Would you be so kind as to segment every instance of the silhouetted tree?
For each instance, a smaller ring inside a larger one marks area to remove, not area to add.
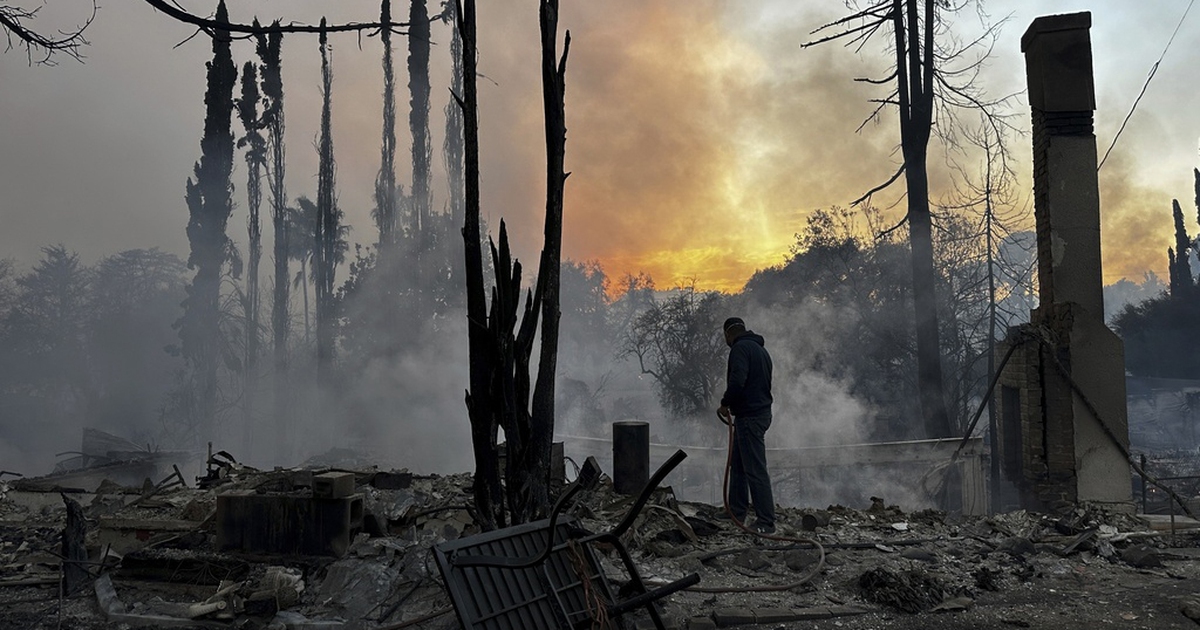
[[[445,120],[445,134],[443,142],[443,162],[446,170],[448,187],[448,204],[444,215],[436,218],[440,226],[436,231],[438,250],[441,255],[440,265],[444,280],[439,281],[435,279],[429,283],[441,294],[435,296],[437,303],[434,311],[444,313],[463,306],[464,260],[454,235],[464,223],[463,117],[453,95],[462,94],[463,56],[462,43],[455,12],[455,3],[451,0],[445,0],[441,17],[451,25],[450,50],[452,66],[451,97],[444,108]]]
[[[698,416],[715,408],[714,401],[724,376],[724,363],[727,351],[720,331],[724,302],[720,292],[697,290],[694,284],[680,288],[678,294],[654,305],[637,317],[623,341],[622,354],[636,358],[640,370],[654,379],[659,398],[664,408],[677,417]]]
[[[432,152],[429,129],[430,93],[429,67],[430,45],[430,24],[426,0],[411,0],[408,36],[408,63],[410,102],[409,125],[412,142],[412,175],[410,203],[409,234],[411,239],[414,286],[421,311],[426,311],[429,305],[426,297],[428,282],[426,278],[429,262],[426,257],[430,250],[432,226],[430,220],[431,208],[430,185],[431,176],[430,167]]]
[[[201,141],[202,157],[195,167],[195,180],[189,179],[185,196],[189,210],[187,233],[191,248],[187,267],[196,270],[196,276],[187,289],[183,316],[179,323],[183,355],[193,370],[197,386],[196,422],[199,438],[204,441],[210,437],[217,407],[217,373],[222,343],[220,327],[220,286],[222,271],[228,252],[227,222],[232,210],[232,185],[230,179],[233,163],[234,142],[231,127],[236,70],[232,60],[229,32],[217,30],[212,37],[213,59],[208,65],[204,135]],[[228,21],[227,11],[222,0],[218,4],[216,18],[219,22]]]
[[[894,83],[895,89],[878,103],[873,119],[884,106],[897,106],[903,164],[885,183],[874,188],[855,203],[869,199],[871,194],[888,187],[903,175],[906,183],[907,211],[905,217],[910,237],[913,301],[916,317],[916,334],[920,400],[927,438],[948,437],[953,433],[946,406],[939,337],[938,302],[927,167],[928,143],[935,128],[947,139],[953,133],[951,109],[959,107],[979,108],[987,114],[989,123],[999,130],[1006,122],[992,112],[1002,101],[987,101],[980,93],[975,80],[986,56],[987,42],[995,39],[995,27],[987,28],[984,36],[956,50],[940,45],[937,35],[952,42],[940,13],[962,8],[934,0],[880,0],[851,15],[821,27],[816,32],[831,30],[835,33],[803,45],[808,46],[843,39],[859,46],[878,32],[891,30],[890,52],[894,55],[892,73],[882,79],[865,81],[878,84]],[[962,59],[971,46],[982,46],[986,51],[977,59],[966,61],[962,68],[943,67],[956,59]],[[934,113],[940,106],[943,115],[939,119],[945,125],[934,126]]]
[[[282,80],[281,49],[282,30],[256,33],[256,52],[262,64],[261,85],[264,100],[263,125],[266,130],[270,159],[267,166],[273,228],[274,279],[272,313],[274,384],[274,413],[278,430],[283,430],[287,421],[290,394],[287,390],[288,376],[287,342],[289,321],[288,311],[289,293],[289,236],[287,228],[287,196],[285,187],[284,94]],[[277,19],[272,25],[273,30],[281,26]],[[288,447],[284,444],[280,449],[285,452]],[[254,26],[259,26],[256,18]]]
[[[476,77],[477,58],[475,0],[458,0],[457,22],[463,45],[463,92],[455,97],[464,117],[464,193],[465,212],[463,229],[469,357],[469,386],[465,398],[471,429],[475,471],[473,479],[473,492],[477,519],[484,531],[504,526],[503,492],[499,477],[497,446],[498,426],[494,406],[500,402],[492,398],[493,366],[496,358],[489,329],[480,236],[478,107]]]
[[[0,259],[0,320],[4,317],[12,306],[15,299],[16,293],[14,280],[15,275],[13,259]]]
[[[248,252],[247,271],[243,307],[246,337],[245,346],[243,408],[244,447],[249,449],[252,439],[251,432],[255,394],[257,390],[257,366],[259,354],[260,330],[260,277],[259,268],[262,252],[260,211],[262,200],[262,174],[267,158],[266,141],[261,132],[263,122],[259,114],[260,95],[257,68],[253,62],[247,61],[243,67],[241,82],[241,96],[237,103],[238,115],[245,133],[238,141],[237,147],[246,149],[248,218],[247,222]]]
[[[380,170],[375,182],[375,194],[376,206],[374,215],[379,233],[379,249],[383,249],[395,240],[396,220],[397,209],[396,204],[397,192],[395,180],[395,150],[396,146],[395,123],[395,93],[391,29],[383,28],[380,32],[383,49],[382,63],[384,84],[383,97],[381,160]],[[385,24],[391,21],[391,0],[382,0],[380,21]]]
[[[78,255],[61,245],[42,247],[42,257],[29,272],[16,278],[16,299],[3,324],[4,351],[0,352],[6,364],[8,393],[43,402],[35,407],[52,414],[51,420],[80,417],[86,410],[92,394],[87,347],[87,327],[91,315],[89,294],[92,272],[80,263]]]
[[[172,386],[179,359],[163,351],[176,337],[170,325],[177,317],[186,282],[186,264],[174,255],[154,249],[126,250],[103,258],[91,272],[87,341],[89,370],[96,395],[90,409],[88,422],[93,426],[120,427],[130,438],[149,437],[161,429],[158,414],[163,398]],[[218,351],[227,360],[233,352],[224,342]]]
[[[313,252],[313,269],[316,304],[318,375],[319,383],[327,383],[334,352],[333,291],[335,270],[340,257],[338,246],[340,233],[339,224],[339,213],[335,205],[335,166],[331,125],[331,103],[332,71],[330,66],[326,34],[321,32],[320,43],[322,62],[322,91],[323,101],[319,147],[319,161],[317,211]]]
[[[463,159],[463,115],[453,96],[463,93],[463,50],[462,39],[459,31],[455,3],[451,1],[446,1],[442,15],[449,23],[451,28],[450,47],[452,67],[451,84],[450,88],[452,96],[444,108],[446,123],[443,145],[443,156],[448,180],[449,210],[452,225],[462,225],[464,208]],[[461,261],[457,266],[461,268]]]
[[[1124,341],[1126,371],[1136,376],[1187,379],[1196,379],[1200,372],[1200,354],[1194,350],[1200,345],[1200,295],[1193,291],[1182,294],[1163,294],[1140,303],[1129,305],[1113,319],[1114,328]]]
[[[302,297],[302,308],[305,312],[306,344],[311,336],[311,325],[309,314],[311,310],[308,295],[308,285],[310,281],[315,288],[318,281],[318,232],[322,230],[321,223],[321,212],[318,204],[306,196],[299,196],[295,205],[288,208],[286,221],[289,238],[289,259],[299,262],[299,268],[292,280],[292,287],[301,291]],[[351,227],[343,223],[344,213],[335,205],[333,209],[332,242],[327,245],[331,248],[330,256],[334,268],[342,263],[348,250],[348,235]],[[324,241],[324,234],[319,237]]]
[[[1189,260],[1192,244],[1185,227],[1183,213],[1178,200],[1172,200],[1175,235],[1175,247],[1168,249],[1169,269],[1169,284],[1171,295],[1176,296],[1182,296],[1195,287]]]
[[[1182,210],[1177,200],[1173,200],[1174,239],[1175,246],[1168,249],[1169,263],[1169,291],[1134,304],[1127,305],[1113,320],[1114,329],[1124,340],[1126,371],[1137,376],[1168,378],[1195,379],[1200,375],[1200,354],[1194,350],[1200,343],[1200,297],[1189,263],[1189,255],[1198,245],[1188,237],[1184,223]],[[1200,222],[1200,170],[1194,169],[1198,222]]]

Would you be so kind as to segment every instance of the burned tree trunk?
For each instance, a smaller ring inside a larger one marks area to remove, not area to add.
[[[504,427],[506,442],[506,485],[509,513],[514,524],[531,521],[543,515],[549,507],[549,468],[554,426],[554,380],[557,361],[562,214],[563,164],[565,133],[563,110],[563,83],[569,39],[568,33],[561,61],[556,54],[557,1],[544,0],[541,10],[544,86],[549,180],[544,244],[536,290],[529,294],[517,329],[521,285],[521,265],[510,257],[506,225],[501,222],[500,245],[491,247],[496,279],[489,313],[485,313],[485,295],[479,239],[478,137],[475,66],[474,4],[469,0],[459,9],[464,58],[464,98],[459,101],[463,108],[465,128],[466,216],[464,229],[471,380],[467,397],[476,461],[475,497],[481,523],[486,528],[504,524],[504,514],[496,461],[497,427]],[[530,361],[539,315],[543,320],[538,378],[531,401]]]
[[[903,177],[907,187],[907,214],[912,257],[911,264],[915,318],[919,398],[922,412],[924,433],[928,437],[944,437],[953,433],[945,402],[940,348],[927,161],[935,105],[946,109],[937,131],[949,144],[956,142],[954,109],[975,109],[984,115],[987,125],[997,132],[1012,126],[998,110],[1009,98],[987,99],[976,82],[976,70],[984,64],[996,39],[996,29],[988,26],[983,36],[965,41],[948,34],[936,43],[935,36],[942,27],[942,15],[956,12],[965,5],[924,0],[882,0],[870,3],[853,14],[821,26],[813,33],[832,33],[801,45],[810,47],[840,39],[860,45],[878,33],[892,32],[893,40],[887,44],[895,63],[886,77],[858,79],[873,84],[894,86],[894,92],[880,99],[871,119],[886,106],[898,107],[904,164],[885,182],[853,202],[856,206]],[[951,68],[943,67],[957,60],[963,67]]]
[[[469,359],[469,389],[465,397],[471,426],[472,442],[475,461],[474,496],[478,521],[486,531],[504,525],[503,502],[497,459],[497,426],[493,412],[494,402],[491,395],[493,355],[489,333],[480,239],[479,151],[478,136],[478,107],[476,85],[477,56],[474,0],[460,0],[457,13],[458,24],[463,43],[463,91],[461,97],[455,95],[463,114],[464,128],[465,212],[463,234],[465,249]]]
[[[283,92],[281,66],[281,31],[273,31],[257,34],[257,53],[263,65],[262,76],[262,91],[265,98],[264,124],[268,132],[268,145],[271,153],[268,171],[274,239],[274,285],[272,313],[274,372],[274,410],[276,429],[287,436],[286,425],[289,407],[287,342],[289,321],[288,309],[289,294],[289,238],[287,222],[287,198],[284,183],[285,161]],[[280,26],[277,20],[272,26]]]
[[[199,441],[209,440],[217,406],[217,373],[220,356],[220,279],[227,252],[226,224],[232,211],[232,189],[231,178],[234,144],[231,126],[236,69],[232,60],[229,32],[216,30],[212,38],[213,59],[208,65],[204,135],[201,143],[202,157],[195,167],[195,180],[188,179],[185,198],[190,212],[186,231],[191,247],[187,266],[196,270],[196,276],[188,287],[180,329],[183,353],[193,370],[198,389],[196,414]],[[229,19],[223,0],[218,6],[216,17],[220,22]]]
[[[927,154],[931,130],[934,99],[934,24],[936,19],[934,0],[924,0],[924,22],[919,20],[916,0],[907,0],[907,13],[901,8],[901,0],[893,0],[893,16],[896,38],[897,76],[901,137],[908,197],[908,219],[910,234],[917,349],[918,381],[926,438],[950,437],[952,433],[943,390],[936,291],[936,275],[933,259],[932,224],[929,202]]]
[[[426,306],[427,281],[425,270],[429,263],[426,259],[430,244],[430,164],[432,153],[429,130],[430,90],[429,67],[430,43],[430,27],[426,0],[411,0],[408,39],[409,52],[408,63],[410,98],[409,124],[412,142],[411,214],[409,222],[413,255],[413,289],[418,301],[418,312],[423,317],[429,315]]]
[[[491,245],[491,251],[496,282],[492,296],[489,327],[493,347],[492,394],[497,424],[504,429],[506,441],[505,489],[511,521],[515,524],[533,520],[544,507],[532,492],[537,484],[539,469],[528,465],[533,460],[531,448],[535,444],[529,404],[531,385],[530,361],[539,315],[540,289],[527,295],[524,312],[518,321],[518,315],[521,292],[521,265],[511,257],[506,226],[502,219],[500,227],[500,246]],[[514,335],[519,320],[520,330]]]
[[[66,518],[61,543],[63,576],[63,593],[67,595],[73,594],[88,586],[91,575],[87,567],[89,559],[85,543],[87,531],[87,523],[83,509],[79,503],[62,493],[62,498],[66,508]]]
[[[557,55],[558,0],[541,0],[539,15],[542,49],[542,75],[547,157],[547,188],[544,242],[538,277],[539,291],[541,295],[542,327],[538,374],[532,402],[532,414],[526,466],[532,473],[530,483],[531,518],[549,506],[549,471],[555,420],[555,393],[560,311],[560,281],[564,183],[568,175],[564,170],[566,132],[564,96],[566,64],[570,45],[570,32],[565,34],[562,58]]]
[[[323,103],[320,129],[318,187],[313,256],[313,268],[315,279],[317,352],[317,375],[319,385],[328,385],[333,358],[334,346],[333,323],[334,277],[337,255],[336,249],[339,231],[337,210],[334,206],[335,166],[331,128],[331,101],[332,71],[330,66],[326,32],[321,32],[319,40],[322,62],[322,89]],[[325,18],[320,23],[325,26]]]
[[[443,160],[447,171],[449,204],[452,223],[460,226],[464,218],[463,114],[453,96],[444,109],[446,120],[443,148]],[[453,15],[450,49],[453,69],[451,81],[451,95],[463,93],[463,45],[458,26],[456,11]]]
[[[396,221],[395,148],[396,144],[395,129],[395,100],[394,73],[392,56],[391,29],[382,27],[380,31],[384,51],[382,62],[384,86],[383,95],[381,165],[375,186],[376,208],[375,218],[379,234],[379,249],[381,253],[394,241]],[[391,0],[382,0],[380,22],[387,25],[391,20],[390,4]]]
[[[256,66],[248,60],[243,67],[241,99],[237,103],[239,116],[246,134],[238,142],[238,148],[246,148],[248,220],[247,224],[248,250],[246,289],[243,301],[246,330],[243,405],[244,423],[243,448],[250,449],[252,441],[252,429],[253,407],[257,382],[257,363],[259,352],[259,313],[260,309],[259,268],[262,252],[260,211],[262,200],[262,172],[266,158],[266,144],[261,132],[262,121],[259,116],[258,107],[260,96]]]

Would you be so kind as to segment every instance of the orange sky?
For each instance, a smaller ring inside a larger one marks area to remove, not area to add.
[[[606,0],[602,2],[564,2],[560,26],[574,35],[567,73],[567,171],[564,255],[577,260],[599,260],[610,277],[647,271],[662,289],[695,280],[700,287],[737,290],[755,269],[782,261],[809,212],[846,203],[889,176],[896,167],[897,128],[891,111],[856,134],[880,92],[852,78],[879,75],[885,63],[836,44],[801,51],[811,29],[841,14],[842,5],[775,0]],[[61,242],[92,260],[125,248],[158,246],[185,255],[183,184],[197,158],[203,119],[204,63],[211,54],[201,37],[175,48],[193,32],[137,2],[102,9],[91,31],[87,63],[30,69],[20,53],[1,54],[0,129],[0,189],[6,190],[3,211],[13,219],[0,237],[0,255],[31,263],[41,245]],[[1188,53],[1200,47],[1195,27],[1184,27],[1101,177],[1105,282],[1161,270],[1171,237],[1170,198],[1178,197],[1190,208],[1199,111],[1189,90],[1170,89],[1191,81]],[[518,255],[530,262],[539,252],[544,201],[544,155],[536,3],[479,3],[482,203],[490,226],[507,219]],[[1019,0],[995,0],[987,5],[1015,12],[982,79],[993,95],[1022,90],[1024,68],[1017,41],[1037,13],[1092,9],[1097,79],[1097,138],[1103,154],[1178,16],[1176,11],[1137,9],[1117,0],[1054,0],[1036,8]],[[333,38],[334,128],[339,198],[357,243],[374,242],[370,208],[379,159],[381,88],[378,40],[344,35]],[[284,41],[289,196],[315,194],[316,151],[312,148],[319,112],[319,59],[314,39],[295,36]],[[284,14],[285,20],[314,21],[327,10],[332,21],[371,19],[379,3],[246,0],[230,6],[235,20]],[[435,206],[444,204],[446,183],[441,165],[442,109],[448,98],[447,27],[434,24],[433,121]],[[243,167],[239,158],[231,237],[244,240]],[[929,162],[935,186],[944,188],[948,167],[935,147]],[[406,127],[401,124],[398,182],[409,182]],[[1028,139],[1017,138],[1013,148],[1022,176],[1028,169]],[[233,53],[239,64],[254,55],[248,43],[237,42]],[[407,90],[400,79],[397,100],[406,123]],[[186,0],[193,12],[208,13],[210,3]],[[898,187],[877,203],[888,205],[904,191]],[[397,51],[398,73],[407,53]]]
[[[810,211],[848,202],[890,175],[895,167],[896,125],[891,111],[856,134],[879,93],[851,78],[877,74],[882,64],[835,45],[800,51],[798,43],[811,39],[807,32],[829,17],[792,7],[737,16],[727,3],[708,0],[686,3],[621,1],[568,6],[562,19],[575,36],[568,72],[567,99],[568,134],[565,253],[573,258],[598,259],[611,277],[644,270],[663,288],[695,281],[702,287],[737,291],[755,269],[781,262]],[[1117,152],[1102,172],[1105,282],[1165,269],[1163,252],[1171,240],[1170,197],[1191,197],[1191,171],[1186,164],[1168,176],[1147,178],[1127,153]],[[1015,52],[1023,24],[1009,27],[1001,43],[1014,49],[996,57],[994,94],[1018,91],[1024,62]],[[1153,151],[1148,146],[1172,134],[1147,107],[1122,141],[1121,149]],[[524,115],[499,144],[520,143],[520,136],[540,138],[540,96],[532,90],[520,105],[508,104]],[[947,189],[948,168],[936,144],[929,160],[934,193]],[[1103,153],[1120,113],[1115,107],[1097,115],[1099,152]],[[1028,139],[1017,137],[1012,144],[1023,189],[1028,189]],[[888,206],[903,193],[902,181],[877,203]],[[525,195],[504,187],[499,196],[517,206]],[[541,193],[543,180],[536,171],[524,192]],[[540,143],[524,155],[540,166]],[[1118,103],[1101,84],[1099,101]],[[1028,116],[1019,112],[1016,125],[1026,129]],[[506,90],[501,98],[520,97]],[[536,239],[541,229],[525,232]],[[1014,108],[1023,113],[1023,99]]]

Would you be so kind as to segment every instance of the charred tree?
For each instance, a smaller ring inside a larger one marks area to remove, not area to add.
[[[273,360],[274,372],[274,410],[277,429],[283,430],[288,416],[289,394],[287,390],[288,358],[287,350],[289,317],[288,313],[289,289],[289,236],[287,226],[287,196],[285,187],[284,96],[282,81],[281,54],[282,33],[278,30],[256,34],[256,50],[262,64],[261,85],[264,101],[263,123],[267,133],[269,151],[268,180],[271,197],[271,211],[273,230],[274,279],[272,313]],[[272,26],[280,26],[277,20]]]
[[[375,186],[375,195],[376,201],[375,218],[379,234],[379,250],[384,250],[395,240],[396,218],[395,150],[396,146],[395,123],[395,90],[391,30],[383,27],[380,31],[383,47],[383,57],[382,64],[384,85],[383,94],[381,165]],[[391,21],[391,0],[382,0],[380,21],[385,24]]]
[[[542,321],[541,342],[537,381],[533,392],[530,440],[525,464],[532,473],[529,492],[530,505],[524,512],[530,519],[539,517],[549,505],[549,472],[555,420],[555,393],[560,315],[560,282],[564,184],[568,175],[564,170],[566,133],[564,95],[566,66],[570,43],[570,32],[566,31],[561,59],[557,53],[559,0],[541,0],[539,12],[542,56],[542,74],[547,160],[547,187],[544,241],[538,276],[539,291],[541,295]]]
[[[322,32],[320,36],[320,44],[322,63],[322,91],[323,101],[319,147],[319,168],[313,268],[316,304],[317,367],[318,383],[328,385],[334,350],[333,307],[334,295],[333,291],[339,229],[335,201],[335,166],[331,128],[331,96],[332,78],[326,34]]]
[[[430,49],[430,24],[426,0],[411,0],[408,39],[409,54],[408,63],[410,102],[409,125],[412,143],[412,172],[409,225],[413,258],[413,289],[417,298],[419,313],[424,317],[427,313],[427,271],[431,232],[430,166],[432,152],[429,129],[430,95],[429,63]]]
[[[243,308],[246,328],[243,406],[244,420],[244,447],[249,448],[252,441],[251,431],[253,412],[254,394],[257,388],[257,365],[259,353],[259,317],[260,307],[259,266],[262,252],[260,211],[262,200],[262,173],[266,163],[266,141],[261,132],[262,126],[258,108],[261,97],[258,86],[258,76],[255,64],[249,61],[244,64],[241,85],[241,97],[237,103],[238,112],[245,134],[238,142],[237,147],[246,149],[248,218],[247,222],[248,252],[246,286],[243,302]]]
[[[498,426],[493,415],[492,380],[493,351],[489,332],[480,238],[478,111],[476,76],[477,60],[475,9],[474,0],[458,0],[457,20],[463,46],[462,94],[455,97],[463,115],[464,131],[464,202],[465,212],[463,229],[469,353],[469,387],[465,398],[471,429],[475,469],[473,490],[477,519],[483,529],[489,530],[504,526],[503,498],[499,475],[497,452]]]
[[[452,97],[444,107],[445,123],[445,133],[442,149],[442,155],[448,182],[448,204],[444,215],[438,218],[436,235],[442,276],[440,283],[449,288],[438,297],[443,301],[437,306],[445,312],[462,306],[462,293],[453,289],[463,286],[463,259],[457,247],[452,246],[450,232],[454,227],[463,225],[464,214],[463,161],[463,120],[461,111]],[[462,94],[463,56],[462,43],[453,2],[447,2],[443,8],[442,18],[450,22],[450,48],[452,67],[451,94]]]
[[[548,172],[545,236],[536,289],[529,293],[518,327],[518,314],[521,289],[520,264],[510,257],[506,227],[502,221],[499,246],[490,246],[496,281],[493,291],[490,312],[486,311],[479,220],[478,126],[477,122],[475,12],[472,0],[459,6],[459,27],[463,43],[463,98],[457,98],[464,115],[465,177],[465,222],[463,232],[465,250],[470,367],[470,389],[466,396],[476,462],[475,497],[478,519],[486,530],[505,523],[504,497],[498,477],[496,449],[498,427],[504,427],[506,442],[506,490],[508,514],[513,523],[529,522],[543,515],[549,507],[549,471],[554,422],[554,387],[557,358],[563,186],[567,174],[563,172],[565,129],[563,110],[563,85],[570,38],[567,34],[561,59],[556,54],[558,6],[556,0],[543,0],[540,10]],[[530,399],[530,362],[539,316],[543,319],[537,382]]]
[[[234,90],[237,73],[232,59],[229,33],[216,30],[212,39],[213,60],[208,63],[204,135],[201,141],[202,158],[195,166],[195,179],[188,179],[185,198],[190,212],[186,231],[190,245],[188,268],[197,271],[194,279],[186,288],[187,296],[183,303],[184,313],[179,325],[183,354],[193,371],[196,384],[196,419],[199,439],[203,441],[210,438],[217,407],[217,373],[221,354],[220,307],[219,300],[222,269],[228,253],[226,227],[232,208],[232,173],[234,141],[231,126]],[[216,20],[227,21],[228,14],[223,0],[217,5]]]
[[[489,329],[493,355],[491,393],[494,417],[493,422],[504,429],[506,441],[505,487],[510,519],[513,524],[533,521],[546,506],[537,503],[535,492],[539,477],[548,475],[548,468],[538,468],[532,449],[537,442],[529,406],[531,386],[530,363],[539,314],[540,291],[528,293],[523,314],[518,318],[521,289],[521,264],[511,257],[505,222],[501,220],[499,248],[494,243],[490,246],[496,283],[492,295],[489,317]]]
[[[996,40],[995,26],[987,27],[983,36],[957,49],[936,45],[936,34],[945,32],[939,11],[953,11],[952,7],[936,0],[881,0],[856,13],[819,28],[816,32],[836,32],[802,45],[806,47],[841,39],[860,46],[878,32],[891,31],[890,53],[894,56],[891,74],[882,79],[859,79],[879,86],[894,83],[895,88],[879,105],[870,118],[875,118],[883,107],[895,106],[899,113],[900,146],[904,164],[885,182],[854,202],[861,203],[904,176],[908,208],[904,219],[909,231],[920,403],[927,438],[949,437],[953,432],[945,400],[939,331],[937,294],[927,160],[935,109],[967,108],[980,110],[996,132],[1010,125],[995,110],[1007,99],[985,100],[975,81],[988,51],[988,42]],[[943,140],[953,145],[953,130],[938,128]],[[983,51],[976,60],[966,59],[968,50],[974,47]],[[944,68],[951,60],[965,60],[962,67]],[[940,119],[953,120],[954,116],[947,111]]]
[[[917,345],[918,381],[927,438],[950,437],[952,433],[944,395],[939,336],[935,271],[933,261],[932,222],[930,210],[927,164],[928,145],[932,127],[934,81],[933,28],[936,18],[936,0],[925,0],[925,20],[919,20],[916,0],[907,0],[907,12],[901,10],[900,0],[893,0],[893,28],[896,39],[896,60],[901,142],[908,201],[908,213]]]
[[[449,209],[453,225],[462,225],[464,212],[463,155],[463,114],[453,97],[447,103],[444,110],[446,120],[445,133],[443,144],[443,159],[448,177]],[[463,45],[458,26],[457,15],[452,4],[446,8],[451,16],[451,38],[450,49],[452,60],[451,94],[463,94]]]

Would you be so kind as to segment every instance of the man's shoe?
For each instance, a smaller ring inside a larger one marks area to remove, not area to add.
[[[719,511],[712,517],[714,521],[723,522],[728,522],[732,523],[735,521],[745,523],[745,517],[738,518],[730,515],[730,513],[726,511]]]
[[[775,533],[776,529],[773,525],[756,524],[750,529],[758,534],[769,535]]]

